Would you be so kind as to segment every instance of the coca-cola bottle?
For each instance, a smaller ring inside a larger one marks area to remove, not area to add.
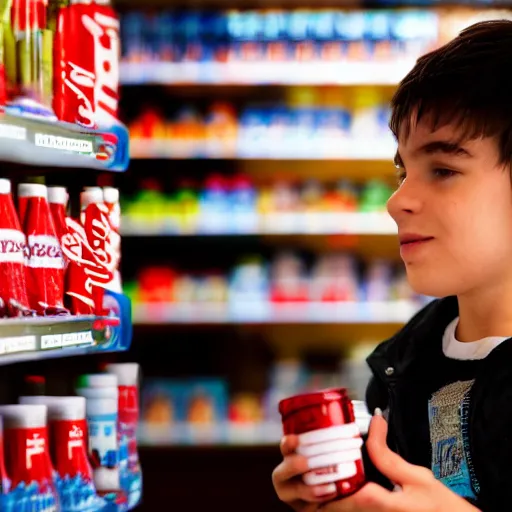
[[[18,510],[37,510],[41,512],[58,512],[58,497],[53,479],[54,475],[49,452],[47,426],[47,408],[43,405],[6,405],[0,407],[0,415],[3,419],[4,427],[4,440],[6,472],[10,481],[10,490],[7,498],[9,502],[15,504]]]
[[[27,261],[27,288],[30,306],[40,315],[60,315],[68,313],[63,304],[64,290],[64,260],[60,243],[58,239],[47,199],[47,187],[41,184],[25,184],[23,189],[19,190],[19,199],[27,202],[24,217],[24,229],[27,239],[28,254]]]
[[[27,294],[25,259],[25,251],[26,239],[21,229],[12,198],[11,191],[11,182],[6,179],[0,179],[0,316],[5,316],[6,312],[10,316],[26,315],[33,314],[29,308],[29,302]]]

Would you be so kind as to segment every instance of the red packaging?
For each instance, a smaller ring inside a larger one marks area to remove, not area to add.
[[[108,242],[112,256],[112,264],[111,269],[114,275],[111,289],[116,292],[122,293],[122,287],[119,269],[121,257],[121,238],[120,231],[121,215],[119,199],[119,190],[112,187],[104,187],[103,192],[104,202],[107,208],[110,227],[110,234]]]
[[[66,218],[66,212],[69,197],[66,188],[62,187],[52,186],[48,188],[48,201],[53,221],[58,239],[61,241],[62,237],[67,233]]]
[[[53,470],[48,449],[48,437],[46,423],[46,407],[42,405],[9,405],[0,407],[0,411],[4,424],[4,435],[5,463],[7,474],[11,481],[11,490],[21,484],[38,483],[38,498],[48,506],[53,502],[55,507],[57,497],[53,479]],[[46,507],[41,507],[41,510],[46,510]]]
[[[74,122],[90,128],[111,124],[117,120],[118,107],[119,67],[119,22],[115,13],[109,3],[85,3],[74,0],[69,6],[61,9],[58,16],[57,29],[54,42],[54,109],[58,118],[63,121]]]
[[[11,316],[27,315],[32,313],[29,308],[29,301],[27,296],[25,258],[26,239],[21,229],[12,198],[10,181],[6,179],[0,179],[0,298],[2,302],[2,308]]]
[[[106,312],[102,308],[104,290],[112,280],[111,264],[112,256],[108,250],[108,240],[110,229],[107,210],[103,202],[103,194],[101,189],[94,187],[81,193],[81,219],[83,219],[83,226],[74,220],[67,217],[66,221],[68,232],[64,237],[63,252],[70,260],[66,278],[66,294],[70,297],[71,303],[70,307],[73,314],[91,314],[102,315]]]
[[[336,484],[338,498],[346,497],[360,489],[366,483],[361,453],[362,440],[356,423],[352,403],[344,388],[326,390],[294,396],[283,400],[279,403],[279,411],[282,417],[284,435],[299,435],[299,444],[298,453],[308,457],[312,470],[303,476],[304,482],[310,485],[318,485],[332,482]]]
[[[24,223],[24,229],[27,239],[28,254],[27,269],[27,289],[30,306],[40,315],[55,315],[68,313],[63,304],[64,288],[64,259],[60,243],[58,239],[47,199],[47,191],[46,186],[39,184],[25,184],[23,191],[19,195],[21,201],[26,200],[26,209]]]
[[[85,481],[92,482],[92,469],[88,459],[86,443],[87,427],[85,416],[86,403],[83,397],[23,396],[19,398],[21,404],[46,406],[48,410],[48,421],[50,444],[50,450],[54,468],[61,478],[72,478],[80,474]]]

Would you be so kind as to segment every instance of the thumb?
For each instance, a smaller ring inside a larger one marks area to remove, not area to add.
[[[386,439],[388,430],[388,424],[383,417],[379,415],[375,415],[372,419],[370,426],[368,439],[366,444],[369,456],[378,471],[379,471],[390,480],[396,484],[402,485],[406,483],[412,483],[418,480],[416,471],[418,468],[410,464],[397,454],[388,448]]]

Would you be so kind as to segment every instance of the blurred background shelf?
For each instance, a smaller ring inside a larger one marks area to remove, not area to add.
[[[124,216],[122,220],[122,235],[130,237],[169,236],[239,236],[262,235],[397,235],[396,225],[389,215],[385,213],[330,213],[313,212],[309,213],[294,213],[270,214],[265,216],[247,215],[240,223],[239,230],[229,229],[230,218],[219,219],[219,229],[179,230],[172,222],[164,219],[160,221],[139,219]]]
[[[238,302],[231,304],[133,304],[133,324],[190,324],[194,325],[207,324],[313,324],[319,323],[334,324],[401,324],[406,322],[412,315],[418,311],[419,305],[413,302],[405,301],[395,301],[391,302],[346,303],[328,304],[315,303],[297,304],[248,303]]]
[[[120,68],[120,81],[126,85],[213,85],[280,85],[284,86],[303,85],[332,85],[343,86],[366,85],[380,85],[385,86],[396,85],[407,72],[414,66],[415,58],[402,61],[396,60],[381,62],[377,61],[363,62],[347,62],[335,63],[318,61],[314,62],[239,62],[235,63],[153,62],[149,63],[123,62]]]

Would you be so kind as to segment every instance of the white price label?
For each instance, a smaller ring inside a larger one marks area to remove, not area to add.
[[[36,337],[32,335],[26,336],[0,338],[0,354],[9,354],[21,352],[30,351],[36,350]]]
[[[92,345],[94,342],[91,331],[87,331],[83,332],[79,332],[47,335],[41,336],[41,350],[45,350],[61,348],[70,346],[85,345]]]
[[[0,138],[4,138],[16,140],[26,140],[26,128],[19,126],[7,124],[0,124]]]
[[[94,344],[94,342],[91,331],[84,331],[86,332],[81,332],[67,333],[62,335],[62,347],[78,345],[89,345]]]
[[[82,153],[93,153],[93,145],[91,141],[51,135],[46,134],[36,133],[35,136],[35,145],[37,146],[55,149],[64,150]]]

